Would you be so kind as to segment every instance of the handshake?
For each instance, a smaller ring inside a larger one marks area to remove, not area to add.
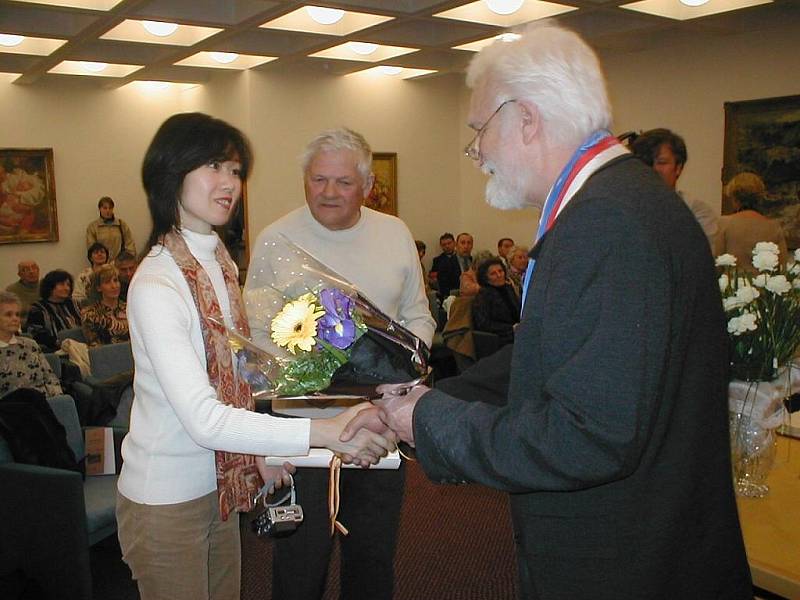
[[[331,418],[311,420],[310,446],[327,448],[340,457],[344,463],[351,463],[365,468],[378,463],[383,456],[395,449],[400,440],[414,446],[413,427],[413,412],[419,398],[430,389],[424,385],[384,384],[376,389],[383,396],[371,403],[367,402],[356,405]],[[282,467],[268,467],[259,456],[257,463],[264,480],[274,482],[275,489],[288,485],[296,467],[286,461]]]

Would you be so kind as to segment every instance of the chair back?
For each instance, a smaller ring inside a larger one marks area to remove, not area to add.
[[[124,342],[93,347],[89,349],[89,353],[92,377],[99,380],[104,380],[120,373],[133,370],[133,362],[131,346],[130,342]]]
[[[76,328],[64,329],[57,332],[57,338],[59,345],[66,339],[73,339],[80,342],[85,343],[87,341],[84,335],[83,331],[81,327],[74,327]]]

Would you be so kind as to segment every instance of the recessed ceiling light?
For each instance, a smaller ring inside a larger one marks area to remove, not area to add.
[[[296,9],[286,14],[261,24],[261,28],[340,36],[349,35],[355,32],[392,20],[392,17],[352,11],[313,6],[305,6]]]
[[[521,37],[521,35],[516,33],[506,32],[492,37],[483,39],[453,47],[455,49],[477,52],[490,45],[496,41],[509,42],[515,41]]]
[[[358,71],[346,75],[349,77],[385,78],[387,76],[398,77],[401,79],[409,79],[437,72],[434,70],[400,67],[385,65],[381,65]]]
[[[376,51],[378,47],[377,44],[353,41],[347,43],[352,51],[360,55],[364,55],[364,56],[372,54]]]
[[[688,20],[769,3],[774,0],[732,0],[709,2],[702,3],[697,0],[689,0],[677,2],[673,0],[642,0],[619,5],[620,8],[677,20]]]
[[[172,35],[178,28],[178,24],[166,22],[152,21],[145,20],[140,23],[146,31],[153,35],[161,37],[166,37]]]
[[[10,34],[0,34],[0,45],[7,47],[13,47],[17,46],[22,43],[25,38],[26,37],[18,35]]]
[[[340,21],[344,15],[344,10],[313,6],[305,6],[305,10],[310,17],[316,22],[323,25],[331,25]]]
[[[126,76],[142,68],[142,65],[137,65],[113,63],[106,63],[90,61],[80,61],[64,60],[47,71],[49,73],[58,74],[88,76],[93,76],[117,78]]]
[[[80,61],[81,67],[88,72],[93,73],[99,73],[103,71],[108,67],[108,63],[102,62],[84,61]]]
[[[385,61],[401,55],[412,53],[419,49],[414,48],[376,44],[367,44],[359,42],[346,42],[308,55],[317,58],[326,58],[355,61],[378,62]],[[365,52],[369,49],[369,53]]]
[[[510,42],[518,40],[522,37],[520,34],[508,32],[509,33],[504,33],[497,36],[494,39],[504,42]]]
[[[432,15],[436,17],[487,24],[505,28],[578,10],[578,8],[544,0],[526,0],[522,3],[517,0],[513,3],[520,5],[512,12],[501,12],[490,7],[488,1],[482,0],[478,0]],[[504,5],[506,10],[512,8],[510,0],[500,2],[496,0],[491,4]],[[504,6],[494,6],[502,10]]]
[[[210,57],[219,63],[223,64],[227,64],[231,63],[236,60],[240,56],[236,53],[224,52],[210,52]]]
[[[701,6],[707,3],[710,0],[680,0],[681,3],[687,6],[694,7]]]
[[[403,71],[402,67],[385,65],[382,65],[375,68],[382,74],[390,76],[394,76],[399,74]]]
[[[524,0],[484,0],[489,9],[497,14],[504,15],[512,14],[519,10],[524,2]]]
[[[182,60],[174,64],[181,66],[243,70],[249,69],[271,61],[276,60],[277,57],[271,56],[243,54],[239,54],[227,52],[217,52],[201,51]]]

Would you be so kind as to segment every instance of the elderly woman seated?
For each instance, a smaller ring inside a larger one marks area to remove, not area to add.
[[[513,288],[507,280],[507,274],[505,266],[499,258],[495,258],[484,261],[478,268],[477,279],[481,287],[472,304],[472,312],[473,328],[478,331],[493,333],[499,336],[500,345],[512,343],[514,339],[514,325],[519,322],[520,305],[519,300]]]
[[[19,296],[3,290],[0,294],[0,397],[21,388],[30,388],[38,390],[48,396],[61,395],[62,391],[59,381],[53,372],[35,340],[19,336],[21,303]]]
[[[63,270],[55,270],[46,274],[40,284],[40,299],[31,306],[26,325],[27,331],[45,352],[54,352],[59,346],[57,335],[59,331],[79,327],[81,323],[80,311],[72,296],[74,280],[71,274]]]
[[[778,246],[780,253],[780,262],[787,261],[787,246],[784,233],[780,223],[776,220],[766,217],[762,213],[766,192],[766,187],[762,179],[754,173],[744,172],[732,178],[723,190],[726,197],[730,199],[735,213],[721,217],[718,232],[714,242],[714,256],[728,253],[737,257],[737,267],[751,272],[755,271],[752,262],[752,249],[759,242],[773,242]]]
[[[507,255],[508,267],[508,277],[518,296],[520,296],[529,262],[528,249],[524,246],[513,246],[509,251]]]
[[[101,266],[93,275],[91,286],[99,295],[100,300],[84,308],[82,312],[82,330],[89,346],[95,346],[130,341],[126,310],[126,303],[120,300],[120,294],[121,286],[116,268],[112,263]]]

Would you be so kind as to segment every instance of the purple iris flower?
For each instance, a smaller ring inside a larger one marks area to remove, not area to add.
[[[320,301],[325,311],[325,315],[317,322],[319,338],[339,349],[346,349],[355,341],[356,330],[355,324],[352,319],[352,299],[338,289],[328,288],[320,291]]]

